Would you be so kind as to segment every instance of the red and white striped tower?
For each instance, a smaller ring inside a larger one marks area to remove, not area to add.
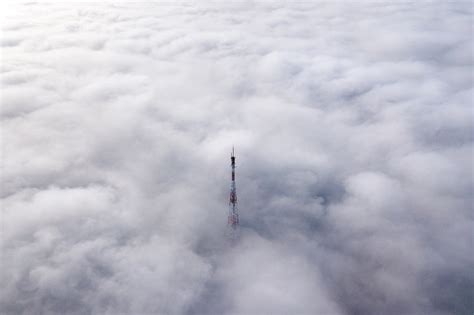
[[[237,236],[239,224],[239,220],[237,202],[237,196],[235,180],[235,161],[234,148],[232,149],[231,158],[232,177],[231,186],[229,204],[228,225],[230,234],[233,239]]]

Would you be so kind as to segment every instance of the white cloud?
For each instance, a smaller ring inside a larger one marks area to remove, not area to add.
[[[472,207],[473,201],[472,8],[469,2],[340,2],[328,3],[241,2],[228,4],[110,3],[19,3],[3,10],[1,79],[2,203],[2,275],[1,310],[7,314],[326,314],[447,314],[472,312]],[[232,145],[236,146],[242,240],[232,248],[224,241],[229,180],[228,155]]]

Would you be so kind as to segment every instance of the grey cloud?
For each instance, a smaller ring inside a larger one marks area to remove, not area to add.
[[[1,311],[6,314],[328,314],[472,314],[474,286],[472,244],[473,213],[472,6],[467,2],[370,2],[258,3],[245,1],[227,4],[124,3],[120,4],[16,4],[7,9],[2,27],[2,150]],[[229,180],[228,155],[233,144],[237,151],[237,182],[241,223],[241,241],[230,247],[225,236]]]

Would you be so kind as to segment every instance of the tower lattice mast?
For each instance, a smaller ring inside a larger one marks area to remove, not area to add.
[[[237,202],[237,196],[235,180],[235,160],[234,147],[231,154],[231,163],[232,173],[231,177],[232,181],[231,182],[231,186],[229,204],[228,225],[230,229],[233,236],[235,236],[239,225],[239,220]]]

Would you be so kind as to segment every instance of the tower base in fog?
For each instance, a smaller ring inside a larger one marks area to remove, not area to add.
[[[226,237],[228,241],[232,244],[236,242],[240,239],[240,227],[238,226],[234,227],[228,226],[228,227],[226,231]]]

